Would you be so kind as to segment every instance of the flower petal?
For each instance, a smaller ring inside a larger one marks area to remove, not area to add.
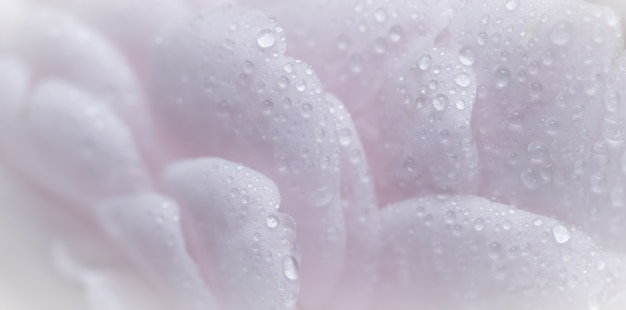
[[[609,9],[579,1],[511,1],[485,4],[480,6],[464,4],[458,8],[459,14],[448,31],[457,35],[451,39],[470,51],[475,59],[473,66],[479,86],[472,122],[473,131],[478,145],[480,165],[480,194],[523,209],[551,216],[583,227],[597,242],[614,249],[626,250],[625,233],[626,209],[612,206],[615,202],[622,205],[626,200],[620,156],[624,153],[624,111],[615,107],[621,96],[614,91],[623,87],[617,76],[621,74],[617,60],[623,47],[623,37],[618,17]]]
[[[91,94],[61,80],[45,80],[34,89],[30,99],[15,116],[21,118],[20,130],[16,133],[17,145],[10,155],[31,180],[45,185],[56,194],[77,203],[90,203],[109,197],[127,194],[152,187],[128,129],[110,110]]]
[[[553,220],[473,196],[430,196],[398,203],[381,210],[381,219],[383,244],[380,271],[379,301],[373,309],[413,309],[417,303],[428,309],[501,309],[515,305],[515,309],[588,309],[588,303],[602,303],[605,291],[605,281],[610,274],[604,255],[584,233]]]
[[[298,241],[302,246],[301,302],[308,306],[324,302],[329,295],[343,261],[345,242],[345,229],[339,196],[338,145],[335,125],[323,96],[320,83],[309,66],[284,56],[285,42],[281,29],[268,18],[258,13],[231,8],[198,14],[163,35],[163,41],[156,51],[153,66],[153,95],[154,107],[164,128],[170,129],[171,139],[184,152],[180,157],[216,156],[244,164],[270,177],[281,189],[284,211],[296,220]]]
[[[433,43],[428,41],[421,45],[417,45],[408,53],[393,64],[389,64],[388,75],[379,92],[377,105],[380,109],[377,119],[378,136],[371,138],[369,151],[373,170],[381,200],[385,203],[397,201],[418,195],[442,193],[475,193],[478,180],[478,162],[476,146],[470,125],[476,90],[476,80],[472,70],[456,55],[459,48],[434,46],[429,48]]]
[[[341,200],[346,227],[346,255],[339,280],[335,285],[334,296],[329,300],[330,304],[325,305],[322,309],[365,309],[370,302],[377,276],[377,267],[379,248],[379,228],[376,197],[368,163],[359,136],[349,114],[340,100],[331,94],[326,95],[331,113],[336,122],[340,147],[341,194]]]
[[[279,212],[280,195],[274,183],[261,174],[237,164],[219,159],[208,158],[175,163],[167,169],[165,177],[166,187],[185,209],[183,220],[196,250],[196,259],[226,309],[294,309],[299,287],[299,254],[295,247],[295,224],[290,216]]]
[[[107,233],[134,259],[136,266],[146,274],[167,298],[166,302],[172,302],[171,307],[187,309],[219,309],[214,298],[208,290],[196,266],[187,251],[179,219],[179,206],[169,198],[154,193],[143,193],[136,195],[108,200],[96,206],[98,220]]]

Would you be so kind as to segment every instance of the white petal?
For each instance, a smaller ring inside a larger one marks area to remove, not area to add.
[[[463,5],[458,9],[459,15],[449,30],[460,45],[473,51],[475,59],[473,66],[479,87],[472,120],[472,126],[477,144],[481,169],[479,194],[527,210],[556,217],[557,219],[581,226],[599,243],[614,249],[626,250],[625,233],[626,209],[616,206],[625,202],[624,177],[620,161],[624,153],[626,121],[623,108],[615,107],[621,95],[615,96],[615,90],[623,88],[624,82],[619,80],[619,58],[623,45],[623,36],[617,15],[607,9],[580,1],[547,1],[492,2],[483,6]]]
[[[219,309],[214,298],[209,291],[196,265],[188,254],[179,219],[179,209],[177,204],[169,198],[156,194],[146,193],[127,197],[111,199],[96,206],[99,222],[109,235],[124,249],[130,254],[136,266],[146,274],[155,286],[159,288],[166,297],[166,302],[171,302],[171,307],[187,309],[208,310]]]
[[[236,9],[224,9],[196,15],[189,21],[163,35],[163,41],[156,52],[153,73],[154,107],[164,127],[169,129],[174,142],[187,152],[183,156],[216,156],[244,164],[270,177],[281,189],[284,212],[296,219],[298,237],[302,246],[302,303],[308,306],[324,302],[330,293],[343,261],[345,230],[339,196],[338,145],[334,120],[329,114],[320,83],[309,66],[282,55],[285,49],[283,31],[268,18],[260,14]]]
[[[105,106],[91,94],[60,80],[46,80],[36,87],[29,101],[16,115],[21,121],[21,129],[15,134],[20,143],[16,148],[11,150],[10,156],[30,179],[41,184],[66,199],[79,203],[91,203],[107,197],[128,194],[151,187],[141,159],[137,152],[132,138],[126,126]]]
[[[281,197],[274,183],[261,174],[237,164],[219,159],[198,159],[174,164],[168,168],[165,178],[166,187],[185,209],[183,220],[195,243],[196,259],[202,268],[210,283],[226,309],[294,309],[297,298],[299,285],[299,254],[295,247],[295,224],[289,215],[278,212]]]
[[[417,303],[427,309],[502,309],[514,305],[514,309],[588,309],[588,302],[604,302],[605,284],[611,271],[601,250],[583,233],[574,228],[545,217],[536,215],[474,196],[432,196],[410,200],[393,205],[381,211],[382,238],[383,244],[380,266],[380,281],[377,309],[413,309]]]
[[[377,276],[377,266],[379,250],[379,230],[377,201],[367,159],[358,134],[349,114],[340,100],[332,95],[327,94],[327,98],[331,112],[336,122],[340,147],[341,197],[347,235],[346,250],[346,256],[339,280],[335,285],[334,294],[329,303],[322,308],[326,309],[364,309],[370,302]]]

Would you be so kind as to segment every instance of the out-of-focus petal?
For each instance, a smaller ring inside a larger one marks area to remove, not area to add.
[[[61,80],[45,80],[34,89],[30,98],[17,111],[13,111],[12,116],[20,121],[12,144],[8,156],[30,180],[44,186],[55,194],[76,203],[88,203],[109,197],[133,193],[151,186],[142,161],[138,154],[128,128],[101,102],[91,94]]]
[[[181,157],[215,156],[241,163],[266,175],[274,181],[281,190],[284,212],[292,216],[298,224],[297,231],[298,240],[302,247],[301,294],[300,301],[307,306],[324,302],[329,295],[343,261],[345,242],[345,229],[339,194],[338,145],[334,120],[330,115],[320,83],[310,67],[299,61],[283,56],[286,45],[282,29],[262,14],[238,9],[229,8],[199,14],[162,35],[163,40],[154,55],[152,99],[161,123],[179,149],[184,151]]]
[[[169,307],[175,308],[205,310],[219,309],[215,300],[202,278],[199,270],[188,253],[180,224],[179,206],[169,198],[154,193],[143,193],[136,195],[111,199],[97,205],[96,209],[99,222],[108,234],[129,254],[137,266],[147,275],[166,297],[165,302],[170,302]]]
[[[297,301],[299,282],[299,254],[295,246],[295,224],[290,216],[279,212],[280,195],[274,183],[262,174],[234,163],[219,159],[207,158],[176,163],[169,167],[165,176],[165,182],[169,192],[184,206],[183,220],[194,251],[196,261],[201,267],[212,288],[226,309],[294,309]]]
[[[330,93],[326,95],[331,113],[336,122],[340,147],[341,201],[346,227],[346,256],[339,280],[335,285],[334,293],[329,303],[321,308],[326,309],[365,309],[370,302],[377,276],[377,265],[379,250],[379,228],[376,196],[374,190],[374,185],[367,160],[359,136],[348,112],[341,101]]]
[[[383,245],[380,263],[380,282],[375,309],[414,309],[416,304],[425,309],[552,309],[594,309],[602,304],[610,291],[605,282],[612,275],[603,253],[584,233],[549,218],[530,213],[473,196],[430,196],[398,203],[381,210],[382,239]]]
[[[136,72],[132,71],[128,59],[104,37],[76,18],[62,11],[54,9],[33,8],[29,18],[22,21],[19,28],[20,35],[12,43],[13,50],[27,66],[33,79],[33,84],[48,78],[59,78],[64,79],[91,93],[110,108],[131,130],[135,137],[141,137],[136,142],[147,162],[152,165],[159,165],[164,159],[166,150],[161,147],[156,131],[152,126],[151,118]]]

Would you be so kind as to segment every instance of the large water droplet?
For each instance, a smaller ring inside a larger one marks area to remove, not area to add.
[[[495,75],[496,88],[502,88],[506,87],[509,83],[510,81],[511,73],[509,69],[505,67],[501,67],[496,70]]]
[[[292,256],[286,256],[283,260],[283,273],[287,279],[292,280],[294,281],[298,279],[299,275],[299,268],[298,263],[294,257]]]
[[[375,20],[380,23],[384,23],[387,19],[387,13],[386,9],[381,7],[376,10],[374,14]]]
[[[449,100],[448,97],[442,94],[437,94],[433,99],[432,103],[435,109],[439,111],[442,111],[446,109],[449,104]]]
[[[608,140],[615,141],[623,141],[625,137],[625,121],[621,119],[607,118],[603,118],[602,127],[602,133],[604,137]]]
[[[506,9],[511,11],[516,9],[519,5],[519,0],[508,0],[505,5]]]
[[[275,35],[273,31],[269,29],[263,29],[261,30],[260,30],[257,36],[257,41],[258,45],[262,48],[268,48],[272,47],[275,43],[276,40]]]
[[[352,141],[352,131],[348,128],[342,128],[339,132],[339,140],[340,144],[344,146],[348,146]]]
[[[553,236],[557,243],[562,244],[568,242],[570,238],[570,234],[569,230],[565,227],[559,224],[555,226],[552,229]]]
[[[274,228],[278,226],[279,222],[278,218],[274,215],[268,215],[266,218],[266,223],[267,227],[272,228]]]
[[[552,26],[550,33],[550,39],[554,44],[559,46],[563,46],[569,43],[572,37],[572,26],[566,21],[559,21]]]
[[[419,60],[418,61],[418,65],[421,70],[426,70],[431,67],[432,59],[430,55],[426,54],[426,55],[421,56]]]
[[[468,74],[464,73],[458,73],[454,78],[454,82],[459,86],[463,87],[463,88],[467,87],[471,84],[471,80]]]
[[[469,66],[473,65],[475,61],[475,56],[471,48],[467,47],[464,47],[459,50],[458,57],[459,61],[464,65]]]

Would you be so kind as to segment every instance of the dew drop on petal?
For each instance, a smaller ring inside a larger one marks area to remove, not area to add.
[[[449,103],[449,101],[448,97],[442,94],[437,94],[433,99],[432,103],[435,109],[439,111],[441,111],[445,110]]]
[[[348,146],[352,141],[352,131],[348,128],[342,128],[339,132],[339,140],[340,144],[344,146]]]
[[[508,85],[510,81],[511,73],[509,69],[505,67],[501,67],[496,70],[495,75],[495,79],[496,87],[499,88],[504,88]]]
[[[292,280],[297,280],[299,276],[299,268],[298,263],[294,257],[292,256],[286,256],[283,260],[283,273],[287,279]]]
[[[475,61],[475,56],[471,48],[467,47],[464,47],[459,50],[458,57],[459,61],[464,65],[469,66],[473,65]]]
[[[270,228],[274,228],[278,226],[279,222],[278,218],[274,215],[268,215],[266,218],[266,225]]]
[[[566,21],[560,21],[553,25],[550,31],[550,39],[555,45],[559,46],[563,46],[569,43],[572,37],[572,26]]]
[[[519,5],[519,0],[508,0],[505,5],[506,9],[510,11],[512,11],[516,9]]]
[[[432,61],[432,59],[430,55],[426,54],[421,57],[420,58],[418,61],[418,65],[420,69],[425,71],[426,70],[430,68]]]
[[[380,23],[384,23],[387,19],[387,13],[386,9],[381,7],[382,8],[377,9],[374,14],[375,20]]]
[[[469,76],[465,73],[458,73],[454,78],[454,82],[459,86],[464,88],[467,87],[471,84],[471,80]]]
[[[557,225],[552,228],[552,232],[553,236],[557,243],[562,244],[568,242],[570,238],[570,234],[569,230],[565,227],[559,224],[560,225]]]
[[[257,44],[262,48],[268,48],[272,47],[275,43],[276,39],[273,31],[269,29],[263,29],[261,30],[260,30],[257,36]]]

